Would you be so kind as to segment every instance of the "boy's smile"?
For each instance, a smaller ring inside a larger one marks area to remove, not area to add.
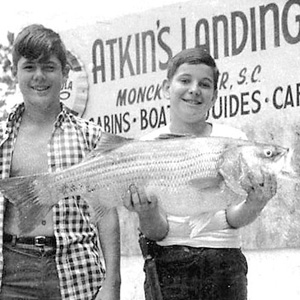
[[[200,102],[197,100],[190,99],[186,99],[182,98],[182,100],[186,102],[187,104],[194,105],[199,105],[203,103],[201,102]]]
[[[39,92],[43,92],[49,89],[51,87],[49,86],[40,86],[39,85],[31,87],[35,90]]]

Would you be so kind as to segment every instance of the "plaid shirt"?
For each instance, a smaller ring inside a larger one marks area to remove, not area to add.
[[[56,259],[57,268],[59,276],[62,299],[83,300],[91,300],[103,282],[105,272],[102,266],[100,258],[100,245],[96,226],[90,223],[90,218],[87,205],[79,196],[60,200],[53,210],[54,232],[57,244]],[[78,163],[83,159],[83,157],[95,147],[101,136],[101,128],[92,123],[77,117],[67,111],[66,107],[62,106],[62,111],[57,118],[51,138],[48,147],[48,161],[49,173],[66,168]],[[10,115],[7,121],[0,124],[0,178],[6,178],[10,176],[11,163],[14,144],[20,125],[24,108],[24,104],[20,104]],[[1,284],[3,265],[2,245],[4,210],[4,200],[1,195],[0,200],[0,281]]]

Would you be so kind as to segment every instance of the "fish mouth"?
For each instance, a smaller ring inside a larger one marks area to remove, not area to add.
[[[282,149],[278,151],[279,153],[277,154],[281,157],[282,157],[289,154],[290,150],[289,148],[282,148]]]
[[[280,160],[284,157],[286,157],[286,160],[289,155],[290,157],[289,153],[290,149],[289,148],[285,148],[281,147],[283,148],[276,149],[274,153],[273,152],[274,156],[274,160],[275,162]]]
[[[281,171],[281,175],[285,176],[286,177],[297,179],[299,180],[300,178],[300,173],[298,170],[294,169],[295,163],[294,158],[295,160],[294,154],[294,150],[292,149],[285,148],[285,154],[283,150],[281,156],[281,157],[285,155],[286,153],[286,157],[284,160],[284,165]]]

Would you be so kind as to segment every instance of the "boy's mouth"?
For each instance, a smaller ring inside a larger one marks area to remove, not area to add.
[[[49,89],[49,86],[33,86],[32,89],[34,89],[36,91],[41,92],[45,91]]]
[[[196,100],[190,99],[182,99],[183,101],[189,104],[194,105],[200,105],[201,103],[201,102]]]

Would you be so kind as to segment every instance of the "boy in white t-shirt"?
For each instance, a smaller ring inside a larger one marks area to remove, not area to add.
[[[126,201],[125,206],[130,210],[138,213],[141,233],[140,242],[146,242],[149,247],[147,255],[152,259],[146,259],[144,269],[146,274],[145,285],[145,299],[200,300],[247,300],[247,263],[245,257],[241,251],[239,228],[253,222],[271,198],[275,195],[277,186],[275,176],[263,174],[264,182],[263,186],[250,177],[253,187],[248,192],[248,196],[242,203],[217,212],[206,226],[194,236],[190,236],[191,231],[189,217],[180,217],[165,214],[158,205],[155,196],[149,202],[140,187],[139,191],[133,186]],[[143,139],[153,139],[164,133],[189,134],[202,137],[218,136],[247,139],[246,135],[241,131],[233,127],[207,122],[207,113],[214,105],[218,95],[217,87],[219,72],[214,60],[208,53],[200,48],[192,48],[181,51],[170,60],[167,73],[167,78],[163,84],[164,97],[170,101],[170,124],[143,137]],[[156,275],[149,273],[150,261],[152,269],[155,260]],[[206,216],[203,212],[199,217],[199,221]],[[158,282],[152,281],[156,277]]]

